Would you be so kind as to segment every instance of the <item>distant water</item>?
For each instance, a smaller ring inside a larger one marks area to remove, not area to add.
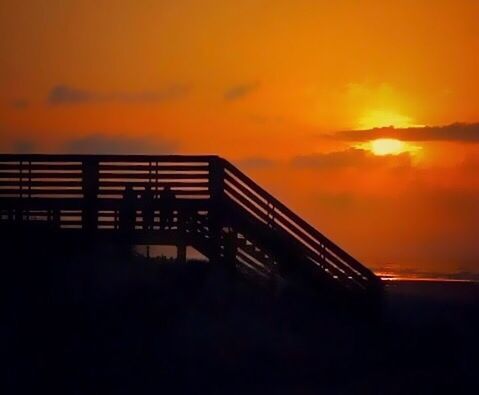
[[[399,272],[384,270],[379,270],[375,272],[383,281],[406,281],[429,282],[451,282],[474,283],[479,283],[479,273],[463,272],[446,273],[424,272]]]

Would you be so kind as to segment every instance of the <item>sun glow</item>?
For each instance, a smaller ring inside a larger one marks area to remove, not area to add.
[[[397,155],[408,151],[407,144],[399,140],[395,139],[382,138],[374,140],[369,143],[369,148],[373,154],[380,156],[389,155]]]
[[[399,155],[405,153],[413,154],[416,156],[420,151],[423,148],[397,139],[387,138],[380,138],[356,145],[354,146],[357,148],[370,151],[373,154],[377,156],[395,155]]]
[[[384,110],[374,110],[365,114],[359,121],[360,127],[358,130],[368,130],[380,128],[391,128],[398,129],[422,126],[420,125],[415,125],[410,117],[392,111]],[[399,155],[403,153],[416,154],[423,148],[394,138],[378,138],[367,142],[356,145],[357,148],[368,150],[376,156]]]

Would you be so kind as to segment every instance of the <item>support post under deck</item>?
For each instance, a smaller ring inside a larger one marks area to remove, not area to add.
[[[182,264],[186,263],[187,257],[187,248],[186,244],[182,243],[177,245],[177,262],[181,264]]]

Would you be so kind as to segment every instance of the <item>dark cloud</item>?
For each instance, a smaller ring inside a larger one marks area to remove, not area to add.
[[[439,141],[473,143],[479,143],[479,123],[473,123],[469,124],[463,123],[456,123],[444,126],[428,126],[422,127],[400,128],[389,127],[364,130],[351,130],[338,132],[331,136],[337,139],[349,141],[365,141],[380,138],[393,138],[405,141]]]
[[[92,102],[109,102],[132,103],[148,103],[163,102],[177,99],[186,95],[190,89],[189,85],[179,84],[171,84],[159,90],[150,91],[128,92],[122,92],[104,93],[79,89],[66,85],[58,85],[52,88],[47,99],[48,103],[53,105],[72,104],[78,104]]]
[[[72,104],[88,102],[94,100],[98,100],[98,95],[92,92],[82,90],[78,89],[65,85],[58,85],[52,88],[48,96],[48,102],[55,105],[62,104]]]
[[[11,107],[21,110],[25,109],[29,106],[29,102],[27,100],[23,99],[17,99],[10,102]]]
[[[124,137],[108,136],[98,133],[66,142],[63,147],[63,151],[67,153],[84,154],[169,154],[178,151],[178,142],[160,138],[136,138]]]
[[[409,154],[405,153],[400,155],[376,156],[363,149],[350,148],[346,150],[327,153],[316,153],[298,156],[292,158],[292,166],[299,168],[310,168],[320,170],[327,170],[345,168],[370,168],[383,166],[396,167],[406,167],[410,165],[411,161]]]
[[[248,83],[236,85],[231,87],[225,91],[223,96],[226,101],[232,101],[240,99],[250,94],[259,89],[259,82],[254,82],[252,83]]]
[[[37,148],[35,143],[33,141],[27,140],[19,140],[12,143],[12,152],[18,154],[24,154],[35,153]]]

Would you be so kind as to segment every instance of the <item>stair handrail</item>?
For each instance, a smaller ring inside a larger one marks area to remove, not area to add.
[[[333,254],[337,257],[354,272],[359,273],[366,281],[375,283],[379,281],[376,275],[344,250],[291,210],[281,202],[256,183],[249,177],[230,162],[223,160],[222,163],[225,169],[236,177],[257,195],[263,199],[267,203],[272,204],[279,214],[287,220],[301,232],[319,245],[323,245]]]

